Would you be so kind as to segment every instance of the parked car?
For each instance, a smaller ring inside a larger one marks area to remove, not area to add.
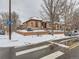
[[[27,31],[33,31],[33,29],[29,28],[27,28]]]
[[[63,34],[66,36],[71,36],[72,34],[72,32],[68,32],[68,31]]]
[[[75,30],[76,31],[72,32],[73,37],[75,35],[79,35],[79,31]]]
[[[66,36],[72,36],[79,35],[79,31],[75,30],[73,31],[68,31],[64,33]]]
[[[1,29],[0,30],[0,35],[5,35],[5,31]]]

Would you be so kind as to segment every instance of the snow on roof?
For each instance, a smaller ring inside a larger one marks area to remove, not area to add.
[[[30,17],[29,19],[41,20],[43,20],[41,18],[37,17]]]
[[[25,21],[26,22],[30,20],[38,20],[42,21],[42,19],[38,17],[30,17],[28,20],[22,21],[22,25]]]

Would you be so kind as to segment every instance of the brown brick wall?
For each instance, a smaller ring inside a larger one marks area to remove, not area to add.
[[[37,29],[41,29],[42,27],[42,25],[40,21],[30,21],[25,24],[23,25],[26,26],[28,28]]]
[[[48,32],[16,32],[25,36],[32,35],[48,35]],[[62,32],[54,32],[54,34],[65,34]]]

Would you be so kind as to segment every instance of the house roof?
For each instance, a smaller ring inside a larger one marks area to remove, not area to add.
[[[37,17],[31,17],[29,19],[39,20],[43,20],[41,18]]]
[[[34,21],[42,21],[42,19],[37,17],[30,17],[29,20],[27,20],[24,22],[23,23],[33,20]]]
[[[31,20],[36,21],[47,22],[51,23],[50,22],[50,20],[44,20],[38,17],[30,17],[29,20],[27,20],[24,22],[23,23],[31,21]],[[64,24],[64,21],[62,20],[58,21],[60,22],[55,22],[53,23]]]

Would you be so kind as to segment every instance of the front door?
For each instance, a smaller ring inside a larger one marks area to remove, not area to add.
[[[44,28],[48,27],[46,25],[48,24],[44,22],[43,24],[43,28]]]

